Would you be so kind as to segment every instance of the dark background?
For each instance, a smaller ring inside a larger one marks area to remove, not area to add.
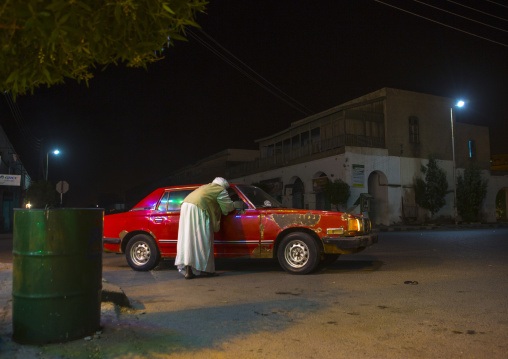
[[[211,0],[206,14],[200,14],[197,19],[203,30],[191,29],[188,42],[179,42],[164,53],[166,57],[145,70],[111,66],[105,70],[97,70],[88,87],[70,80],[65,85],[37,89],[33,95],[18,96],[15,115],[4,97],[0,101],[0,121],[33,179],[42,178],[47,152],[56,147],[62,151],[62,155],[49,157],[49,179],[53,182],[66,179],[71,189],[64,197],[64,206],[101,206],[122,201],[126,190],[165,176],[170,172],[227,148],[257,149],[254,141],[289,127],[290,123],[384,87],[391,87],[453,98],[466,98],[469,106],[457,113],[458,121],[490,127],[491,154],[508,153],[508,6],[502,1],[456,1],[464,6],[449,2],[427,0],[422,3],[443,8],[445,12],[418,2],[387,0],[382,2],[371,0],[339,1],[335,0],[257,1]],[[205,47],[212,47],[223,54],[226,61]]]

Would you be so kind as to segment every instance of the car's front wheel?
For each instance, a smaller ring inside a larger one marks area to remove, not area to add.
[[[126,259],[131,268],[137,271],[148,271],[156,267],[160,260],[160,253],[157,245],[154,239],[147,235],[143,234],[137,234],[130,239],[126,248]]]
[[[298,232],[293,232],[283,238],[278,248],[278,260],[282,268],[288,272],[294,274],[308,274],[316,269],[320,261],[320,249],[316,240],[306,233]]]

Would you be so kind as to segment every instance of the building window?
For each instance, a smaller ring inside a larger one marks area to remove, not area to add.
[[[301,147],[305,147],[309,145],[309,132],[305,132],[301,133]]]
[[[282,142],[277,142],[275,145],[275,149],[274,154],[277,155],[281,154],[282,152]]]
[[[414,116],[410,116],[409,119],[409,142],[411,143],[418,144],[420,143],[419,132],[419,122],[418,118]]]
[[[300,147],[300,136],[299,134],[297,135],[292,137],[292,150],[295,151]]]
[[[274,154],[274,145],[272,144],[273,145],[269,145],[267,148],[267,157],[272,157]]]
[[[469,158],[472,159],[476,159],[476,145],[474,140],[469,140]]]
[[[312,149],[312,153],[315,153],[320,152],[320,129],[319,127],[311,130],[311,135]]]
[[[283,153],[287,154],[288,153],[290,152],[291,148],[291,140],[289,139],[285,139],[283,142]]]

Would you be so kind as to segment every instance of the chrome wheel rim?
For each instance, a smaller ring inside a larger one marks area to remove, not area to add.
[[[136,242],[132,247],[130,252],[130,256],[133,263],[137,265],[143,265],[147,263],[150,258],[150,249],[146,242]]]
[[[309,259],[309,249],[306,244],[302,241],[298,240],[294,240],[289,243],[285,248],[284,254],[286,262],[293,268],[300,268],[306,265]]]

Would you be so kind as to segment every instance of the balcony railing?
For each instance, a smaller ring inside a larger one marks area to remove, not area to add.
[[[281,152],[263,157],[251,162],[244,163],[235,167],[231,167],[226,170],[226,174],[228,178],[235,178],[258,172],[266,171],[272,169],[283,166],[300,163],[305,161],[334,155],[337,152],[341,153],[345,146],[384,148],[385,146],[384,138],[345,134],[324,140],[316,141],[311,144],[293,147],[290,151]]]

